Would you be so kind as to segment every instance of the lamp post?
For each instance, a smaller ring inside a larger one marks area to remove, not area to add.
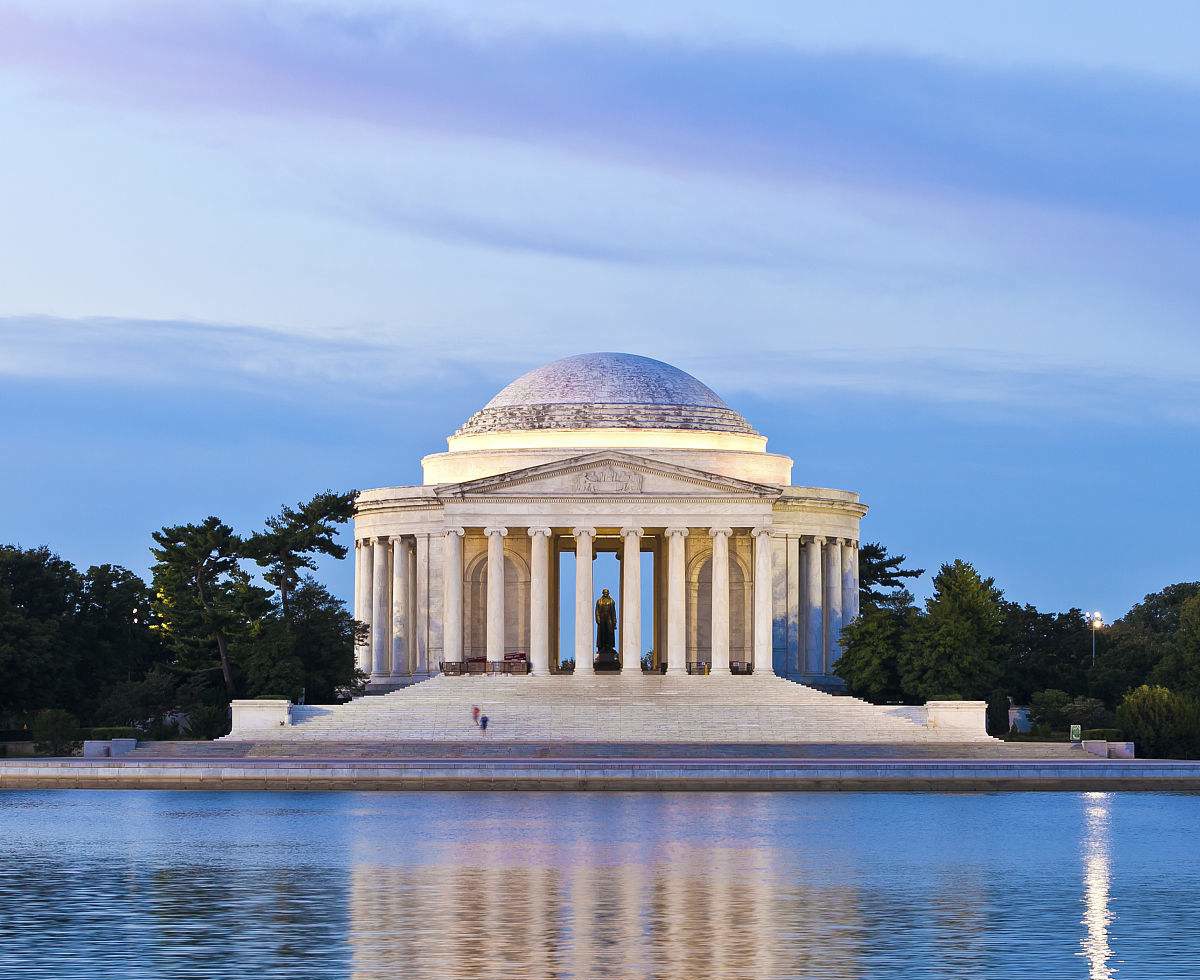
[[[1102,613],[1098,611],[1085,612],[1085,616],[1089,624],[1091,630],[1092,650],[1092,665],[1094,668],[1096,653],[1096,635],[1098,630],[1104,626]]]

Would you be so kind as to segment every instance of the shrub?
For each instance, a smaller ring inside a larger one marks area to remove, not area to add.
[[[1001,736],[1006,734],[1010,731],[1009,714],[1009,697],[1002,692],[994,692],[987,702],[986,715],[986,732],[994,736]]]
[[[1200,758],[1200,706],[1192,699],[1175,693],[1164,687],[1143,685],[1126,694],[1117,710],[1118,724],[1127,737],[1135,742],[1139,756],[1145,758]]]
[[[199,705],[190,709],[187,714],[186,734],[188,738],[202,740],[210,740],[228,734],[231,728],[231,724],[228,709],[210,705]]]
[[[1064,729],[1068,723],[1065,710],[1071,699],[1066,692],[1054,688],[1032,694],[1030,702],[1030,718],[1034,725],[1047,731]]]
[[[1096,729],[1085,729],[1082,733],[1082,739],[1087,740],[1124,741],[1123,734],[1120,729],[1106,728],[1098,728]]]
[[[112,727],[97,727],[91,729],[88,737],[95,740],[110,740],[116,738],[138,738],[138,733],[135,728],[126,726],[114,726]]]
[[[1078,724],[1085,728],[1094,728],[1111,727],[1114,717],[1102,701],[1094,698],[1082,697],[1076,697],[1066,704],[1063,709],[1063,713],[1068,724]]]
[[[35,716],[32,726],[32,733],[36,751],[43,754],[56,755],[69,755],[79,748],[81,732],[78,721],[74,715],[62,709],[44,709]]]

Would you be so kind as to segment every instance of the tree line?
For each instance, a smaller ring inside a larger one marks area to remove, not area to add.
[[[934,699],[988,700],[990,708],[989,726],[993,733],[1007,731],[1007,703],[1031,706],[1033,720],[1045,733],[1073,723],[1096,728],[1118,726],[1142,732],[1134,712],[1170,711],[1183,718],[1200,702],[1200,582],[1174,584],[1147,596],[1116,621],[1097,632],[1094,663],[1092,627],[1083,611],[1048,612],[1007,600],[993,578],[982,576],[973,565],[960,559],[942,565],[933,579],[933,593],[919,607],[905,582],[924,574],[924,570],[904,567],[905,555],[890,555],[880,543],[865,544],[860,552],[861,616],[842,631],[843,652],[835,670],[853,694],[876,703],[911,703]],[[1184,719],[1170,723],[1181,730],[1192,724]],[[1174,741],[1179,752],[1192,752],[1181,743],[1182,735]],[[1200,721],[1196,725],[1196,751],[1200,751]]]
[[[320,702],[342,700],[361,689],[366,679],[356,668],[352,651],[358,627],[344,604],[312,576],[318,557],[345,558],[347,549],[335,541],[338,526],[352,517],[354,494],[326,491],[266,519],[262,528],[243,536],[217,517],[153,531],[151,582],[118,565],[102,564],[81,570],[43,547],[0,546],[0,728],[25,728],[41,708],[65,711],[84,726],[131,727],[145,739],[177,736],[212,737],[228,731],[228,703],[232,698],[271,695]]]
[[[218,735],[227,730],[229,699],[269,695],[329,704],[361,691],[367,679],[355,666],[353,648],[365,627],[313,575],[318,557],[344,558],[347,550],[335,541],[338,526],[352,517],[354,493],[325,492],[267,518],[261,528],[243,536],[217,517],[153,532],[151,582],[115,564],[81,570],[44,548],[0,547],[0,729],[25,728],[40,709],[64,709],[86,726],[132,727],[144,738]],[[842,631],[843,653],[835,669],[852,694],[877,703],[917,703],[934,698],[988,700],[993,732],[1007,729],[1007,704],[1032,705],[1034,721],[1049,732],[1073,722],[1100,729],[1118,724],[1117,712],[1134,692],[1159,729],[1173,730],[1176,747],[1194,726],[1200,754],[1200,720],[1188,721],[1200,697],[1200,583],[1180,583],[1151,594],[1099,634],[1094,664],[1090,623],[1079,609],[1051,613],[1007,600],[995,582],[961,559],[942,565],[934,577],[932,595],[919,606],[906,585],[924,573],[876,542],[860,548],[861,616]]]

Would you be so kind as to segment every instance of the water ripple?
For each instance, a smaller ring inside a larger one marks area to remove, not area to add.
[[[1200,816],[1200,797],[1180,794],[312,794],[77,792],[0,793],[0,976],[27,978],[361,978],[545,977],[612,978],[972,978],[1041,977],[1119,980],[1192,978],[1200,893],[1194,834]]]

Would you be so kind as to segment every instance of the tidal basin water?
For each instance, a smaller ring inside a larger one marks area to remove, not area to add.
[[[342,794],[32,791],[0,793],[0,976],[28,978],[327,978],[574,977],[1067,978],[1171,978],[1200,976],[1200,796],[1160,794]]]

